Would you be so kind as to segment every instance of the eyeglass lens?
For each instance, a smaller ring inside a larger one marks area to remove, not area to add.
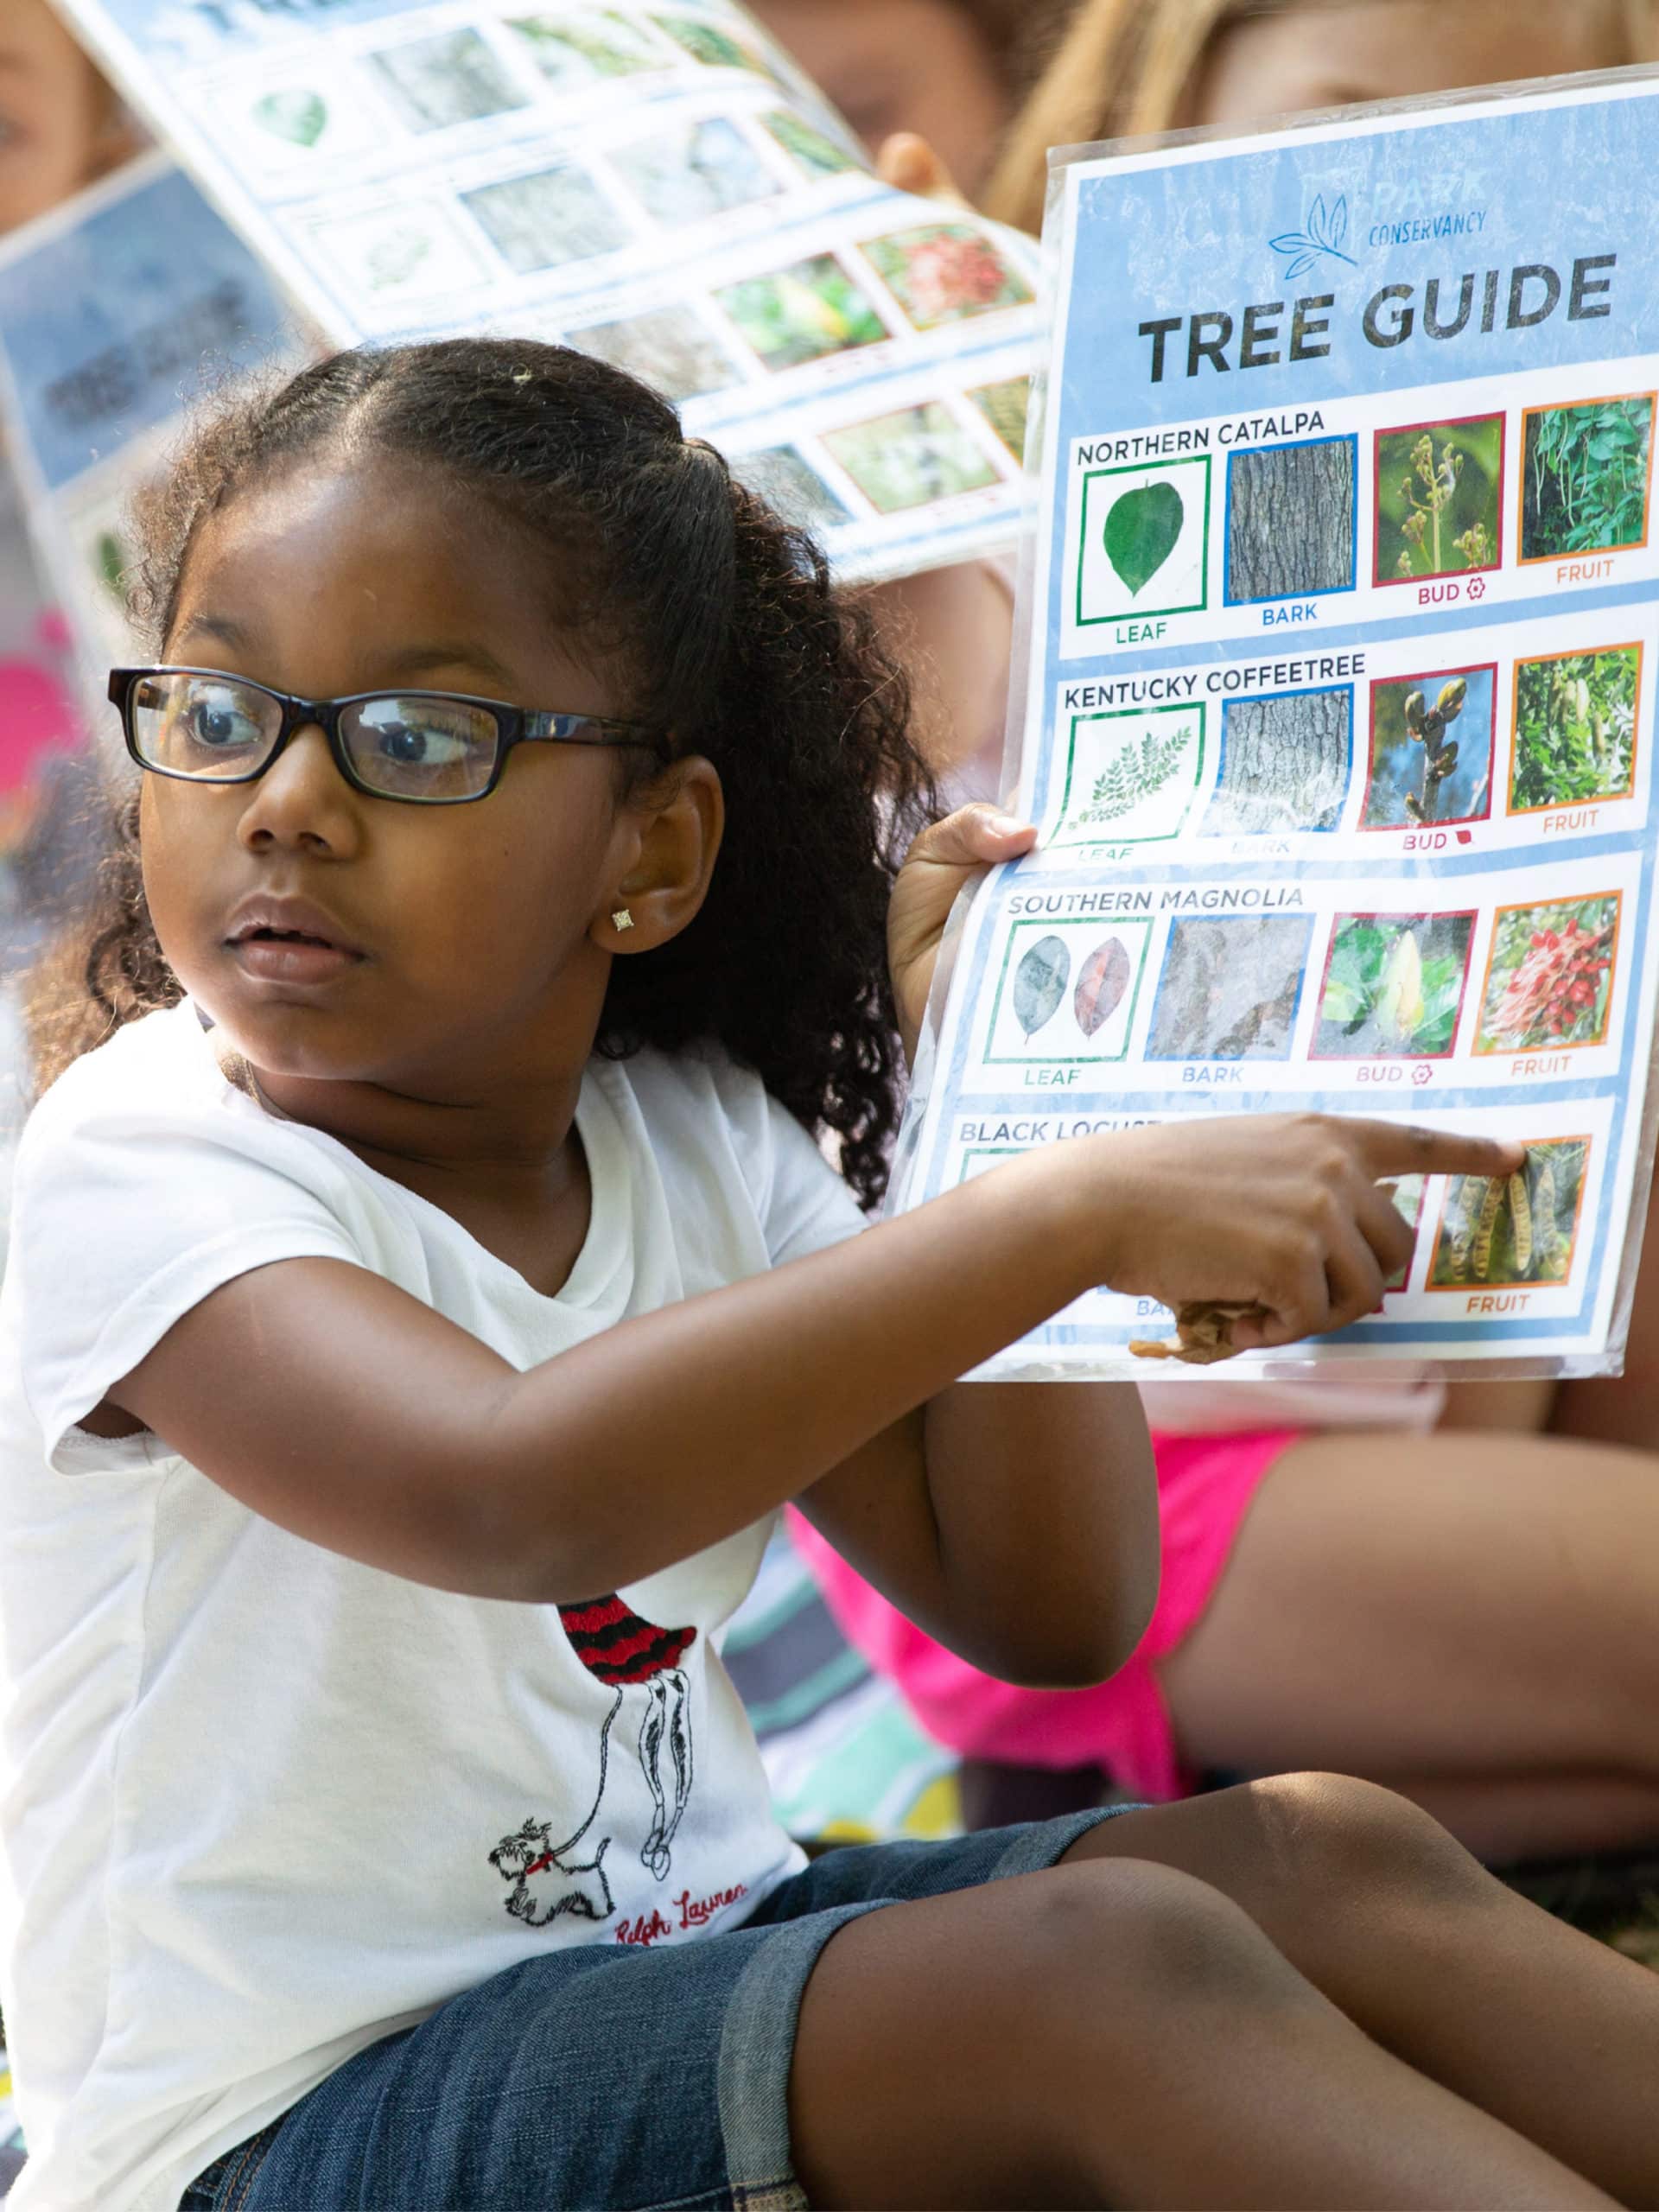
[[[354,775],[367,788],[393,798],[439,802],[474,797],[486,788],[494,768],[499,737],[495,716],[485,709],[421,695],[386,695],[360,701],[341,711],[340,741]],[[130,696],[133,739],[142,761],[163,772],[200,780],[251,779],[268,762],[281,734],[281,702],[255,687],[230,679],[176,671],[140,677]]]

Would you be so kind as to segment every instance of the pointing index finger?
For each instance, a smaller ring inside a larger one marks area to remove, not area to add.
[[[1526,1158],[1526,1147],[1516,1141],[1433,1129],[1418,1124],[1401,1124],[1373,1120],[1358,1124],[1363,1162],[1374,1179],[1408,1174],[1455,1174],[1494,1179],[1518,1173]]]

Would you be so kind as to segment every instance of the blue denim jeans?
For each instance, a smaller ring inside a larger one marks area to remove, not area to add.
[[[595,1943],[560,1950],[504,1972],[445,2004],[423,2023],[359,2052],[277,2121],[215,2161],[186,2192],[180,2212],[806,2212],[790,2156],[786,2093],[801,1993],[825,1942],[849,1920],[880,1905],[948,1893],[1046,1867],[1116,1807],[938,1843],[907,1842],[835,1849],[779,1886],[741,1928],[661,1950]]]

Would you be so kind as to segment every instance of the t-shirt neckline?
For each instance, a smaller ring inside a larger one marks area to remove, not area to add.
[[[626,1140],[616,1103],[610,1094],[611,1067],[591,1060],[583,1070],[574,1118],[588,1170],[590,1198],[587,1232],[565,1282],[553,1294],[540,1292],[519,1271],[481,1243],[448,1211],[362,1160],[351,1147],[328,1133],[286,1115],[266,1100],[247,1061],[215,1045],[213,1027],[193,1001],[185,1001],[192,1020],[227,1090],[246,1100],[252,1110],[337,1152],[359,1173],[385,1185],[409,1204],[437,1217],[474,1249],[481,1263],[507,1281],[520,1294],[550,1306],[594,1308],[611,1292],[632,1243],[632,1194]]]

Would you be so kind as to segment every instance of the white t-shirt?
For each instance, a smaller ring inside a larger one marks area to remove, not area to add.
[[[5,1921],[1,1988],[29,2162],[12,2199],[19,2212],[170,2212],[193,2176],[365,2047],[498,1972],[569,1943],[682,1942],[739,1923],[801,1859],[773,1818],[753,1733],[710,1639],[750,1587],[770,1527],[764,1522],[582,1612],[440,1592],[335,1555],[257,1516],[152,1436],[101,1441],[76,1425],[190,1307],[231,1277],[285,1257],[322,1255],[372,1269],[526,1369],[621,1320],[840,1241],[862,1224],[855,1204],[806,1135],[751,1077],[713,1053],[592,1065],[576,1111],[592,1184],[591,1228],[563,1291],[544,1298],[439,1209],[374,1172],[330,1136],[272,1116],[228,1083],[189,1004],[137,1022],[69,1070],[35,1110],[19,1152],[10,1262],[0,1301],[0,1618]]]

